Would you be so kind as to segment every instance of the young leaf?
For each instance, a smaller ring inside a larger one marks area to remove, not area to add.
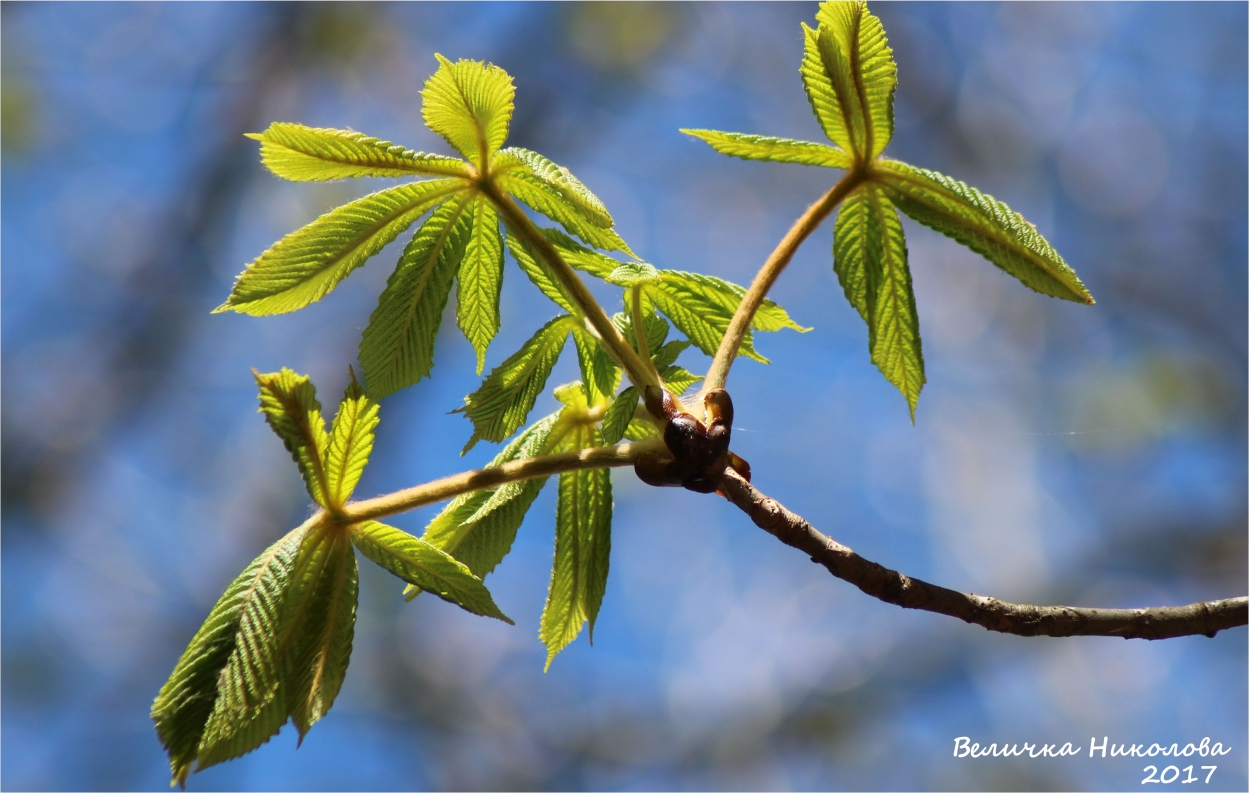
[[[841,149],[823,144],[775,137],[697,129],[682,129],[681,132],[706,142],[717,152],[746,160],[792,163],[841,169],[849,169],[853,164],[853,158]]]
[[[585,247],[556,229],[549,228],[540,230],[552,243],[565,261],[571,266],[584,271],[599,279],[606,279],[622,263],[590,248]]]
[[[339,506],[345,504],[352,494],[368,462],[373,445],[375,429],[379,421],[379,404],[366,396],[354,376],[340,404],[330,432],[326,462],[330,503]]]
[[[861,161],[872,159],[882,152],[891,138],[893,129],[893,95],[897,79],[896,67],[880,21],[868,11],[865,2],[824,2],[817,13],[818,29],[813,30],[804,25],[805,51],[800,71],[812,107],[826,134],[832,141]]]
[[[280,438],[298,465],[310,495],[319,505],[328,506],[328,480],[324,462],[328,443],[320,404],[316,398],[316,391],[308,376],[299,375],[289,369],[284,368],[276,373],[263,374],[253,370],[253,374],[259,386],[260,409],[269,425]]]
[[[351,540],[365,556],[410,584],[430,592],[475,614],[492,617],[513,625],[511,620],[499,610],[485,586],[466,566],[435,546],[392,527],[375,521],[365,521],[352,526]]]
[[[600,468],[568,472],[560,475],[556,528],[556,549],[549,595],[541,619],[540,637],[548,648],[547,669],[558,652],[576,638],[584,622],[589,621],[592,640],[594,623],[605,591],[608,572],[612,508],[611,478],[609,469]],[[569,449],[602,445],[602,439],[594,428],[582,426],[569,436]]]
[[[506,192],[529,207],[563,226],[566,230],[590,245],[603,250],[619,250],[634,256],[628,246],[612,228],[604,228],[585,214],[576,204],[572,203],[559,191],[545,182],[526,175],[523,171],[514,169],[499,174],[496,181]]]
[[[226,664],[216,679],[216,695],[197,750],[197,770],[237,757],[259,746],[280,729],[289,716],[282,689],[283,663],[278,650],[280,622],[295,560],[304,532],[296,529],[265,552],[231,585],[213,610],[233,613],[233,646]]]
[[[644,262],[625,262],[616,267],[604,280],[614,285],[625,287],[650,284],[659,280],[659,271],[653,266]]]
[[[274,647],[281,603],[304,530],[298,529],[287,534],[254,560],[223,593],[194,637],[154,701],[151,712],[159,738],[169,754],[173,782],[184,784],[193,763],[199,758],[199,768],[242,754],[264,742],[284,724],[287,714],[278,697],[279,670]],[[208,762],[201,751],[206,725],[224,698],[213,743],[207,746],[218,759]],[[222,729],[227,722],[236,725],[236,730]],[[243,737],[238,734],[243,726],[251,727]],[[229,680],[233,688],[222,686]]]
[[[714,277],[678,271],[662,270],[659,283],[647,287],[646,293],[655,304],[694,345],[709,356],[714,354],[744,293],[742,288]],[[784,310],[771,301],[766,301],[752,322],[752,327],[766,326],[769,330],[788,327],[801,331],[805,330],[791,320]],[[743,338],[738,353],[763,363],[769,362],[753,348],[752,334],[748,332]]]
[[[279,649],[283,664],[283,698],[302,740],[312,725],[328,712],[342,684],[351,655],[358,595],[358,568],[350,542],[341,530],[332,528],[313,531],[302,542],[291,576],[291,582],[282,612]]]
[[[474,348],[477,356],[477,373],[480,374],[484,366],[486,350],[499,328],[499,304],[503,270],[503,241],[499,230],[497,213],[487,198],[480,195],[474,199],[472,206],[472,228],[458,276],[458,297],[457,318],[460,327]]]
[[[451,501],[428,525],[421,539],[448,553],[466,565],[474,575],[483,578],[496,567],[508,552],[526,512],[545,484],[547,476],[505,484],[493,489],[477,491],[459,496]],[[535,457],[546,453],[551,445],[559,441],[556,431],[559,416],[558,412],[537,421],[506,446],[486,467],[497,467],[507,462]],[[407,598],[415,597],[420,590],[410,585],[405,591]]]
[[[634,386],[630,386],[621,392],[609,406],[603,417],[602,424],[602,436],[605,445],[611,445],[620,441],[625,435],[640,399],[638,391]]]
[[[659,432],[653,422],[645,419],[634,418],[629,424],[625,434],[625,439],[631,441],[641,441],[658,438]]]
[[[834,234],[834,267],[848,299],[868,324],[871,359],[888,381],[898,387],[907,400],[913,421],[918,397],[925,381],[920,335],[903,231],[899,218],[883,189],[870,183],[848,196],[840,208]]]
[[[495,158],[494,170],[512,171],[513,175],[522,180],[538,182],[554,191],[592,224],[604,229],[613,227],[613,221],[604,204],[575,177],[565,168],[557,165],[538,153],[518,147],[510,147],[500,151]]]
[[[879,161],[873,165],[872,177],[886,187],[891,201],[902,211],[917,221],[961,243],[982,256],[1035,291],[1075,302],[1094,303],[1093,299],[1074,272],[1031,223],[1000,201],[948,176],[895,161]]]
[[[434,211],[407,246],[385,288],[362,336],[359,355],[368,394],[377,399],[413,384],[427,375],[432,367],[435,340],[454,277],[462,260],[469,236],[471,224],[464,200],[450,200]]]
[[[426,212],[465,184],[460,179],[437,179],[398,186],[375,193],[335,209],[285,237],[247,266],[237,278],[230,296],[215,312],[230,311],[257,316],[286,313],[297,310],[321,299],[353,271],[388,244]]]
[[[464,406],[456,411],[464,413],[474,424],[474,432],[464,451],[468,451],[480,438],[500,443],[524,423],[563,349],[568,335],[576,320],[565,314],[550,321],[535,333],[520,350],[491,371],[478,390],[466,397]]]
[[[506,236],[506,245],[520,268],[541,292],[565,311],[574,316],[581,316],[581,310],[560,284],[552,278],[545,268],[538,263],[537,259],[527,244],[509,232]]]
[[[355,177],[400,177],[417,175],[470,177],[470,169],[459,159],[411,151],[400,146],[352,131],[310,127],[292,123],[273,123],[261,134],[250,133],[246,136],[260,141],[262,162],[276,175],[294,181],[324,181]]]
[[[436,53],[440,66],[427,81],[421,93],[423,100],[422,115],[427,126],[445,139],[466,158],[473,162],[482,170],[506,139],[513,110],[514,86],[511,77],[502,68],[477,61],[463,60],[454,63]]]
[[[612,397],[619,383],[621,375],[619,369],[603,347],[589,332],[579,327],[574,327],[573,336],[577,351],[579,364],[589,403],[595,404]]]
[[[703,380],[702,376],[696,375],[679,366],[669,366],[659,370],[659,375],[665,386],[671,393],[682,394],[692,385]]]
[[[654,307],[647,290],[642,290],[642,304],[644,331],[648,349],[654,358],[654,353],[663,347],[669,331],[669,323],[655,312]],[[613,316],[614,323],[631,346],[638,352],[637,336],[633,326],[632,309],[629,303],[632,297],[627,291],[626,297],[628,313],[619,313]]]
[[[691,343],[687,341],[676,340],[663,345],[652,352],[652,360],[658,371],[672,365],[684,350],[690,347]]]

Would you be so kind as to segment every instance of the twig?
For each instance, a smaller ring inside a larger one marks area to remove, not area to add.
[[[804,214],[795,222],[760,269],[731,320],[712,362],[696,402],[701,401],[703,395],[713,388],[723,387],[740,345],[755,315],[770,289],[802,243],[849,193],[867,177],[867,171],[851,170],[825,194],[808,208]]]
[[[341,516],[335,518],[341,522],[354,522],[385,517],[451,498],[464,493],[495,487],[507,483],[581,469],[632,465],[638,456],[647,452],[664,452],[665,448],[659,440],[598,447],[531,458],[505,463],[498,466],[464,472],[427,483],[370,499],[350,502],[343,507]]]
[[[849,548],[820,533],[805,520],[763,494],[732,470],[727,468],[720,489],[761,528],[825,566],[834,576],[854,585],[867,594],[890,604],[952,616],[993,631],[1023,636],[1117,636],[1125,638],[1162,639],[1191,635],[1214,636],[1218,631],[1247,624],[1249,600],[1245,597],[1195,603],[1184,606],[1135,609],[1111,609],[1015,604],[993,598],[954,591],[907,576],[860,557]]]

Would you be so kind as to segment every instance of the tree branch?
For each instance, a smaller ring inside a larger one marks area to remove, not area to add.
[[[348,502],[335,519],[347,523],[386,517],[470,492],[499,486],[506,483],[588,468],[631,466],[639,455],[648,452],[667,453],[662,441],[655,440],[591,448],[513,461],[496,466],[464,472],[427,483],[370,499]]]
[[[870,596],[895,605],[953,616],[992,631],[1023,636],[1117,636],[1125,638],[1162,639],[1191,635],[1214,636],[1218,631],[1248,624],[1248,599],[1244,597],[1195,603],[1184,606],[1135,609],[1111,609],[1017,604],[979,595],[961,593],[912,578],[865,559],[812,527],[807,521],[760,492],[731,469],[726,469],[720,489],[760,527],[786,544],[802,551],[837,577],[852,584]]]
[[[740,345],[757,311],[773,285],[802,243],[853,189],[866,179],[865,171],[853,170],[848,172],[830,190],[814,203],[795,222],[761,267],[732,318],[715,355],[696,402],[701,403],[703,395],[713,388],[723,387]]]

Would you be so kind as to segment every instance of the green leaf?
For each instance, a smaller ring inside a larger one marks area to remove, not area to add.
[[[602,419],[602,435],[605,445],[611,445],[620,441],[624,436],[634,416],[635,411],[640,399],[638,390],[634,386],[630,386],[621,392],[609,406]]]
[[[472,448],[480,438],[500,443],[524,424],[525,420],[542,390],[564,346],[568,335],[576,320],[568,315],[561,315],[540,328],[522,347],[499,366],[493,369],[477,390],[465,398],[465,405],[454,412],[464,413],[474,424],[474,432],[462,454]]]
[[[450,554],[463,563],[477,576],[483,578],[497,566],[510,549],[518,529],[528,509],[547,481],[547,476],[511,482],[495,488],[464,494],[453,499],[428,525],[421,539]],[[532,458],[546,453],[551,444],[558,442],[556,429],[560,412],[537,421],[506,446],[486,467],[493,468],[512,461]],[[409,600],[420,592],[419,588],[410,586],[404,591]]]
[[[653,359],[656,352],[664,346],[669,330],[669,323],[654,311],[654,305],[647,290],[642,291],[642,305],[644,329],[648,349],[651,353]],[[612,320],[633,349],[638,352],[637,336],[633,328],[632,307],[632,294],[628,291],[625,296],[627,312],[615,314]]]
[[[273,123],[263,133],[246,135],[261,142],[261,161],[276,175],[294,181],[325,181],[353,177],[400,177],[417,175],[470,177],[471,173],[467,165],[458,159],[412,151],[400,146],[352,131],[310,127],[292,123]]]
[[[458,301],[457,316],[459,325],[466,337],[474,347],[477,357],[477,374],[484,368],[486,350],[499,328],[499,304],[503,273],[503,240],[499,230],[497,213],[487,198],[480,195],[474,199],[472,207],[472,229],[458,275]]]
[[[510,170],[498,175],[497,182],[507,193],[539,213],[558,223],[571,233],[590,245],[603,250],[619,250],[634,256],[628,246],[612,228],[604,228],[593,221],[576,205],[568,201],[559,191],[542,181],[527,176],[521,170]]]
[[[232,613],[235,624],[232,650],[216,681],[216,696],[211,713],[206,720],[197,753],[197,770],[240,756],[267,741],[287,720],[289,713],[282,691],[283,664],[279,651],[280,622],[295,560],[304,532],[297,529],[269,548],[232,584],[214,609]]]
[[[644,262],[627,262],[619,265],[604,279],[609,283],[627,288],[638,285],[645,285],[659,280],[659,271],[653,266]]]
[[[468,567],[434,545],[387,525],[374,521],[365,521],[352,527],[352,541],[365,556],[410,584],[432,593],[473,613],[498,619],[513,625],[511,620],[499,610],[487,589]]]
[[[621,262],[580,244],[558,230],[550,229],[539,229],[552,243],[565,261],[572,267],[587,272],[596,278],[605,279],[620,266]]]
[[[655,304],[692,343],[707,355],[714,355],[745,292],[741,287],[714,277],[678,271],[661,270],[661,281],[647,287],[646,293]],[[771,301],[766,300],[751,322],[753,329],[772,330],[787,327],[801,331],[805,330],[793,322],[785,311]],[[739,354],[764,363],[769,361],[754,350],[752,334],[748,330],[740,345]]]
[[[602,201],[590,191],[566,168],[557,165],[538,153],[519,147],[510,147],[500,151],[495,158],[494,171],[512,172],[514,176],[526,181],[536,181],[557,193],[589,222],[601,228],[612,228],[613,221]]]
[[[635,418],[630,423],[625,433],[625,439],[631,441],[640,441],[654,439],[659,436],[659,432],[654,423],[650,420]]]
[[[717,152],[746,160],[769,161],[844,169],[849,169],[853,164],[853,158],[841,149],[823,144],[775,137],[697,129],[682,129],[681,132],[706,142]]]
[[[585,622],[589,622],[592,641],[594,624],[604,594],[608,574],[612,508],[611,476],[608,468],[595,468],[560,474],[557,514],[555,558],[548,598],[541,619],[540,637],[548,648],[547,669],[558,652],[575,639]],[[581,426],[571,433],[566,445],[572,450],[602,445],[602,439],[593,427]]]
[[[368,462],[372,449],[376,427],[379,421],[379,406],[377,402],[367,397],[353,376],[339,407],[330,432],[326,462],[330,503],[336,506],[343,506],[351,496]]]
[[[328,444],[320,403],[316,398],[316,390],[309,377],[297,374],[289,369],[284,368],[276,373],[263,374],[253,370],[253,374],[259,387],[260,411],[270,426],[281,439],[299,467],[310,496],[319,504],[327,506],[328,481],[325,466],[325,456]]]
[[[805,43],[804,59],[800,70],[813,110],[830,140],[854,155],[855,159],[866,161],[879,155],[889,142],[893,131],[893,95],[897,79],[897,70],[880,21],[868,11],[865,2],[824,2],[817,13],[818,29],[813,30],[804,25]]]
[[[405,249],[381,296],[362,337],[359,356],[368,392],[376,400],[413,384],[429,374],[432,367],[435,341],[454,278],[464,255],[471,228],[465,200],[451,200],[439,207],[420,228]]]
[[[915,220],[961,243],[982,256],[1035,291],[1074,302],[1095,303],[1075,273],[1032,224],[1002,202],[948,176],[895,161],[874,162],[872,177],[886,187],[891,200],[897,208]]]
[[[302,543],[291,574],[291,583],[282,610],[279,650],[283,663],[283,697],[302,740],[312,725],[323,717],[331,707],[341,687],[351,655],[358,595],[358,568],[350,543],[342,530],[334,526],[312,531]]]
[[[169,755],[174,783],[184,783],[197,757],[200,769],[250,750],[278,731],[288,716],[279,697],[280,668],[275,657],[279,610],[304,530],[296,529],[275,543],[250,564],[223,593],[192,640],[153,703],[151,713],[159,737]],[[206,726],[217,712],[212,742],[203,744]]]
[[[684,350],[690,347],[691,343],[687,341],[676,340],[663,345],[652,352],[652,360],[657,369],[663,369],[673,364]]]
[[[925,380],[920,334],[903,230],[897,214],[883,189],[869,182],[848,196],[840,208],[834,235],[834,267],[848,299],[868,324],[871,359],[888,381],[898,387],[907,400],[913,421],[917,401]]]
[[[537,259],[527,244],[509,232],[506,237],[507,248],[524,273],[539,290],[561,308],[573,316],[581,316],[581,311],[560,283],[552,278],[546,269],[538,263]]]
[[[681,395],[692,385],[703,380],[702,376],[696,375],[679,366],[669,366],[659,370],[659,375],[665,386],[672,393]]]
[[[586,330],[580,327],[574,327],[573,338],[577,349],[579,365],[588,400],[592,404],[597,404],[603,400],[611,398],[620,382],[621,374],[614,361],[599,342]]]
[[[288,235],[251,263],[237,278],[230,297],[213,312],[229,311],[258,316],[292,312],[320,300],[352,272],[393,240],[427,211],[464,186],[460,179],[439,179],[402,185],[375,193],[335,209],[302,228]]]
[[[461,60],[454,63],[436,53],[440,66],[427,81],[421,93],[423,101],[422,114],[427,126],[445,139],[465,157],[476,164],[481,171],[506,139],[513,110],[514,86],[511,77],[502,68],[477,61]]]

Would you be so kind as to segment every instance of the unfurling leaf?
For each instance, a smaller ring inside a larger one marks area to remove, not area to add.
[[[474,348],[477,356],[477,373],[480,374],[484,366],[486,350],[499,328],[499,304],[503,273],[503,241],[499,228],[496,210],[484,196],[478,195],[471,204],[472,228],[458,275],[458,297],[457,318],[461,329]]]
[[[556,549],[549,595],[541,620],[540,637],[548,648],[547,669],[557,653],[575,639],[585,622],[589,622],[592,641],[594,624],[605,590],[608,573],[612,508],[611,476],[608,468],[595,468],[560,474],[556,527]],[[581,426],[572,431],[566,442],[567,449],[579,449],[602,445],[602,439],[595,427]]]
[[[464,413],[474,424],[474,432],[464,451],[468,451],[480,439],[501,442],[523,425],[538,396],[542,391],[576,321],[568,315],[563,315],[550,321],[536,332],[519,351],[492,370],[477,390],[465,398],[465,405],[456,411]]]
[[[373,445],[375,429],[379,421],[379,404],[367,396],[353,377],[340,404],[330,432],[326,460],[329,499],[331,504],[341,507],[350,498],[368,462]]]
[[[538,153],[518,147],[510,147],[500,151],[495,158],[494,170],[512,171],[513,175],[525,181],[537,181],[558,193],[562,198],[591,223],[601,228],[612,228],[613,221],[604,204],[566,168],[557,165]]]
[[[276,645],[282,603],[303,532],[302,528],[290,532],[254,560],[224,592],[189,645],[153,703],[151,713],[159,737],[169,755],[174,783],[184,783],[196,760],[200,769],[252,750],[278,731],[288,716],[279,689],[281,670]],[[207,739],[206,728],[211,718],[215,728]]]
[[[804,25],[805,49],[800,71],[812,107],[827,136],[836,144],[860,161],[867,161],[879,155],[889,142],[893,131],[893,95],[897,79],[897,70],[880,21],[868,11],[865,2],[824,2],[817,12],[818,29],[813,30]]]
[[[335,209],[302,228],[289,234],[251,263],[237,278],[230,296],[215,312],[230,311],[257,316],[286,313],[297,310],[321,299],[353,271],[388,244],[426,212],[462,187],[464,182],[458,179],[437,179],[398,186],[375,193]]]
[[[717,152],[747,160],[779,162],[844,169],[850,168],[853,163],[851,156],[841,149],[823,144],[775,137],[697,129],[682,129],[681,132],[706,142]]]
[[[834,269],[848,299],[868,325],[870,357],[888,381],[898,387],[907,400],[913,421],[917,401],[925,380],[920,334],[903,230],[896,211],[881,187],[869,182],[850,195],[840,208],[834,234]]]
[[[430,592],[475,614],[492,617],[513,624],[511,620],[499,610],[489,592],[478,577],[471,572],[468,567],[437,547],[390,526],[374,521],[366,521],[353,525],[351,533],[352,541],[365,556],[410,584]]]
[[[681,367],[673,365],[659,370],[660,378],[668,391],[674,394],[682,394],[693,385],[703,379],[701,375],[696,375]]]
[[[465,157],[477,165],[481,171],[507,138],[515,91],[512,79],[502,68],[477,61],[461,60],[454,63],[436,53],[440,68],[427,80],[421,93],[423,99],[422,116],[427,126],[445,139]]]
[[[279,635],[279,651],[283,664],[282,697],[302,740],[312,725],[327,713],[338,694],[350,660],[358,595],[358,571],[356,559],[345,533],[336,527],[313,529],[302,542],[291,573],[291,582],[283,605]]]
[[[1035,291],[1067,300],[1092,304],[1094,300],[1074,272],[1034,226],[1002,202],[948,176],[895,161],[883,160],[873,164],[872,177],[886,188],[891,201],[908,216],[970,248]]]
[[[310,127],[292,123],[273,123],[262,133],[247,136],[261,142],[261,161],[276,175],[294,181],[324,181],[355,177],[455,176],[468,177],[471,171],[466,164],[458,159],[412,151],[400,146],[352,131]]]
[[[621,264],[612,271],[604,280],[614,285],[625,287],[640,286],[659,281],[659,271],[653,266],[644,262],[627,262]]]
[[[330,503],[327,494],[329,490],[325,462],[328,441],[320,404],[316,397],[316,390],[309,377],[297,374],[289,369],[284,368],[276,373],[263,374],[252,370],[259,387],[260,411],[297,463],[309,494],[317,503],[326,506]]]
[[[464,199],[454,199],[435,210],[406,247],[385,288],[362,336],[359,356],[368,392],[376,400],[412,384],[427,375],[432,367],[435,340],[452,284],[467,245],[471,224]]]
[[[620,441],[624,436],[634,416],[635,410],[640,400],[639,393],[634,386],[630,386],[621,392],[609,406],[603,417],[602,424],[602,435],[605,445],[611,445]]]
[[[421,539],[451,555],[466,565],[474,575],[483,578],[494,569],[509,551],[524,516],[546,482],[547,476],[507,483],[495,488],[464,494],[453,499],[428,525]],[[560,413],[554,413],[536,422],[511,441],[486,467],[493,468],[508,462],[536,457],[546,453],[551,444],[558,441],[553,435]],[[410,599],[420,592],[419,588],[409,585],[404,594]]]

